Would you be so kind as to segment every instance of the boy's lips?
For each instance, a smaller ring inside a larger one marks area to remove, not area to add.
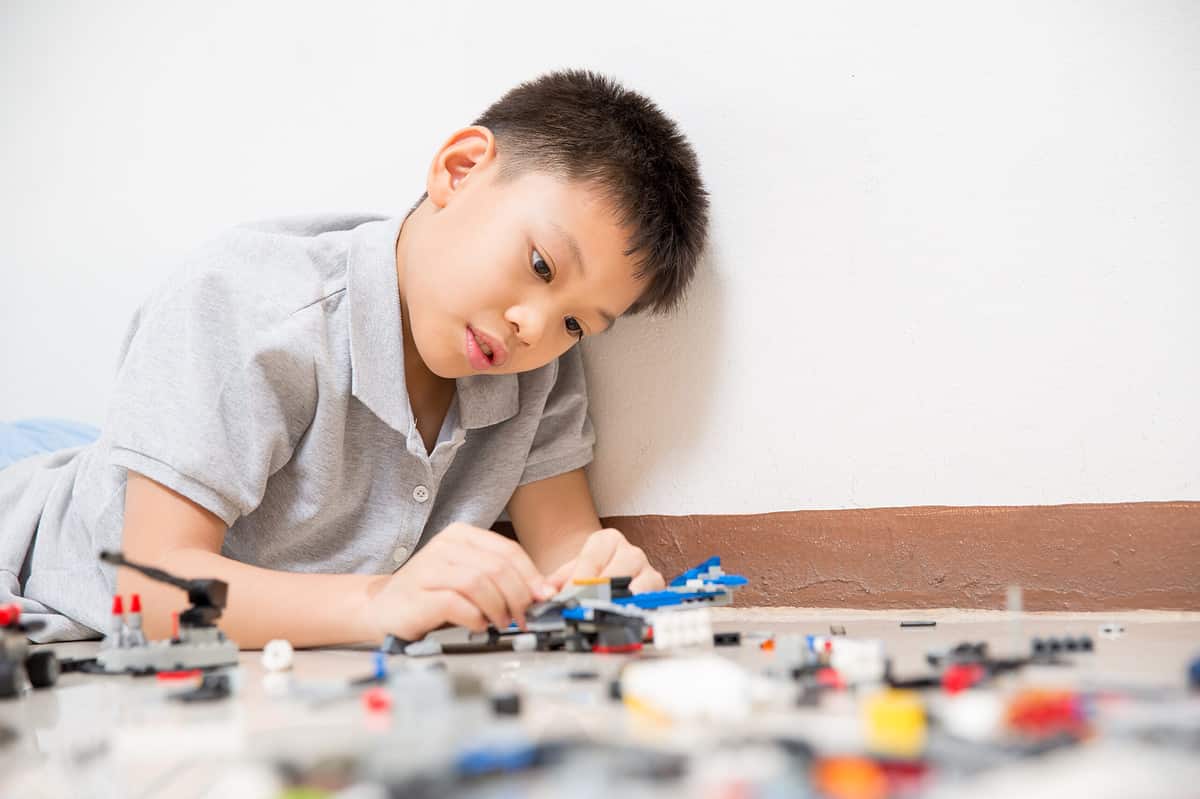
[[[466,346],[468,359],[475,368],[483,370],[502,367],[507,360],[508,354],[503,345],[495,338],[468,325],[466,329]],[[483,352],[481,344],[486,346],[491,350],[492,354],[490,358]]]

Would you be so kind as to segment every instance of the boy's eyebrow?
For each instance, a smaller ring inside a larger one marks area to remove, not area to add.
[[[564,229],[555,222],[551,221],[550,224],[555,230],[565,241],[570,249],[582,277],[586,278],[586,272],[581,250],[576,239],[571,233]]]
[[[575,237],[552,220],[550,224],[565,241],[571,252],[580,273],[581,278],[586,279],[586,272],[581,250]],[[612,329],[616,322],[616,317],[603,309],[597,309],[598,314],[607,322],[603,332],[605,332]]]

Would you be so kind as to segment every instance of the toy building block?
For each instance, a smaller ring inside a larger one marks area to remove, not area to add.
[[[0,606],[0,698],[15,698],[31,688],[38,689],[53,686],[59,675],[59,663],[54,652],[49,650],[30,651],[27,635],[44,627],[44,623],[40,621],[21,621],[21,605],[13,603]]]
[[[653,618],[654,640],[655,649],[661,651],[698,647],[710,647],[714,645],[714,639],[710,614],[707,608],[698,608],[689,612],[667,612],[655,614]]]
[[[263,648],[261,658],[262,665],[269,672],[283,672],[291,669],[293,665],[294,649],[290,641],[283,639],[271,639]]]
[[[125,646],[137,647],[146,645],[147,641],[144,633],[140,597],[136,592],[131,595],[130,609],[127,615],[125,628],[126,640]]]
[[[128,561],[118,552],[102,552],[100,557],[105,562],[134,569],[151,578],[177,587],[187,592],[191,606],[178,616],[179,628],[177,636],[171,639],[136,644],[136,636],[131,635],[121,610],[120,597],[114,599],[114,628],[97,657],[97,663],[103,671],[111,673],[131,672],[142,673],[235,665],[238,659],[238,647],[217,628],[216,623],[226,603],[227,583],[214,579],[182,579],[155,568]],[[117,628],[117,616],[121,616],[119,632]],[[140,600],[137,607],[140,627]]]
[[[230,675],[218,673],[204,675],[201,684],[193,689],[168,695],[169,699],[187,703],[213,701],[229,697],[232,692]]]

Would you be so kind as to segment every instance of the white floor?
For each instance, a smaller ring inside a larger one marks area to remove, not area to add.
[[[0,746],[0,796],[148,796],[195,797],[278,795],[281,785],[273,764],[284,760],[302,766],[361,756],[385,771],[440,738],[456,744],[492,722],[484,709],[467,722],[431,697],[401,695],[391,713],[368,713],[358,690],[348,691],[346,681],[372,672],[372,656],[368,651],[324,650],[297,653],[290,687],[271,684],[255,652],[243,651],[233,699],[193,706],[166,700],[166,692],[180,690],[149,678],[64,675],[57,687],[0,703],[0,722],[15,730],[18,737]],[[1132,612],[1097,614],[1026,614],[1016,622],[1002,612],[941,610],[871,611],[758,608],[713,610],[717,629],[756,633],[828,633],[831,625],[844,626],[848,637],[882,639],[900,677],[926,672],[925,652],[964,641],[987,641],[995,653],[1027,646],[1032,637],[1091,635],[1095,653],[1073,657],[1071,667],[1037,668],[1009,680],[1006,691],[1021,685],[1115,688],[1143,693],[1160,688],[1175,699],[1146,706],[1177,722],[1180,712],[1200,721],[1200,702],[1183,697],[1187,664],[1200,654],[1200,613]],[[563,734],[657,744],[701,739],[713,729],[645,729],[622,704],[607,699],[608,684],[628,658],[571,653],[504,654],[443,657],[451,673],[476,674],[487,688],[503,683],[520,688],[526,700],[518,725],[534,737]],[[1090,744],[989,773],[969,785],[972,796],[1200,796],[1200,735],[1193,734],[1191,748],[1099,736]],[[861,721],[850,695],[843,702],[799,709],[791,705],[758,707],[742,732],[771,729],[809,738],[819,747],[852,747]],[[747,639],[740,648],[715,649],[758,674],[771,665],[773,655]],[[95,652],[95,643],[56,645],[60,656],[79,657]],[[393,657],[392,670],[428,669],[431,661]],[[1101,638],[1101,623],[1119,621],[1126,631],[1120,638]],[[583,681],[566,679],[569,671],[596,671],[600,679]],[[936,620],[934,627],[900,628],[899,620]],[[692,788],[677,786],[669,792],[639,795],[690,795]]]

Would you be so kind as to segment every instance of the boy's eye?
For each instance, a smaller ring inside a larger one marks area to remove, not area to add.
[[[583,331],[578,321],[573,317],[568,316],[565,319],[566,328],[570,333],[580,339],[583,339]]]
[[[550,282],[552,275],[552,271],[541,255],[537,250],[532,250],[531,261],[532,268],[536,275],[546,282]]]

